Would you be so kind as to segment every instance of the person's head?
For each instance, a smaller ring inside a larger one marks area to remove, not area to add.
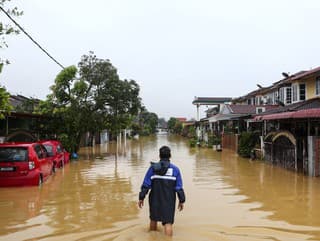
[[[167,146],[162,146],[159,150],[159,155],[162,160],[162,158],[169,159],[171,156],[171,151],[169,147]]]

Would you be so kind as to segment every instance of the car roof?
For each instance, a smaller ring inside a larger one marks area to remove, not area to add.
[[[32,142],[8,142],[6,143],[0,143],[0,147],[28,147],[33,146],[34,143]]]
[[[60,144],[60,142],[56,140],[41,140],[39,141],[38,142],[38,143],[45,144]]]

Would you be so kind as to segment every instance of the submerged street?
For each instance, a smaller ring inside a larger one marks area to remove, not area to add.
[[[185,209],[181,212],[176,211],[173,240],[230,240],[234,241],[273,240],[299,241],[304,240],[320,240],[320,178],[307,177],[287,170],[258,161],[252,161],[238,157],[234,152],[226,150],[218,152],[208,148],[190,148],[187,139],[172,135],[159,135],[121,142],[118,146],[114,143],[81,149],[79,159],[60,169],[40,187],[0,188],[0,240],[84,240],[88,241],[109,240],[166,240],[161,226],[158,232],[149,232],[148,203],[145,199],[145,206],[140,210],[137,206],[138,193],[144,176],[150,162],[158,160],[158,149],[163,145],[170,146],[172,153],[171,161],[179,167],[182,175],[186,198]]]

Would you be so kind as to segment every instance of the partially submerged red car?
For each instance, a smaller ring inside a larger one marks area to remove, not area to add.
[[[15,186],[36,185],[40,185],[52,174],[54,170],[53,159],[49,155],[47,151],[44,146],[39,143],[2,143],[0,146],[0,186]]]
[[[44,146],[51,157],[53,157],[54,164],[56,168],[62,168],[65,164],[69,163],[70,157],[70,153],[65,150],[60,142],[61,141],[53,140],[44,140],[37,142],[40,143]]]

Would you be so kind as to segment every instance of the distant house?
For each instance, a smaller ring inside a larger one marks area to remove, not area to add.
[[[320,176],[320,132],[319,128],[320,124],[320,67],[306,71],[300,71],[294,74],[284,74],[284,78],[267,87],[256,90],[244,96],[234,99],[234,103],[241,104],[254,104],[261,102],[263,105],[279,103],[279,107],[261,113],[257,113],[249,122],[251,129],[261,131],[261,151],[265,160],[277,165],[313,176]]]
[[[175,117],[175,119],[182,123],[186,122],[187,120],[187,118],[183,117]]]
[[[255,105],[272,105],[277,104],[288,105],[299,102],[314,98],[320,96],[320,67],[319,67],[306,71],[300,71],[296,73],[291,75],[285,74],[283,79],[273,83],[272,85],[267,87],[263,87],[259,85],[259,88],[243,96],[233,99],[232,102],[236,104]]]
[[[300,71],[294,74],[283,73],[283,78],[266,87],[259,85],[257,89],[245,95],[232,99],[232,104],[225,103],[221,105],[218,112],[212,112],[200,121],[201,131],[201,136],[205,137],[205,134],[210,132],[222,136],[222,147],[237,150],[237,135],[243,131],[249,130],[260,133],[260,151],[264,159],[270,163],[313,176],[320,176],[320,67],[304,71]],[[201,100],[196,100],[194,104],[198,106]]]
[[[208,119],[210,125],[212,130],[216,133],[216,131],[225,133],[228,132],[238,134],[242,131],[247,130],[247,121],[251,119],[253,115],[255,115],[270,110],[277,108],[279,106],[271,105],[246,105],[226,104],[221,110],[218,114],[214,115]]]
[[[9,101],[13,108],[13,109],[10,113],[6,115],[5,119],[0,120],[0,137],[1,141],[32,141],[37,140],[40,134],[39,125],[39,121],[45,118],[47,118],[42,115],[32,113],[41,100],[38,99],[30,98],[20,95],[10,95]]]

